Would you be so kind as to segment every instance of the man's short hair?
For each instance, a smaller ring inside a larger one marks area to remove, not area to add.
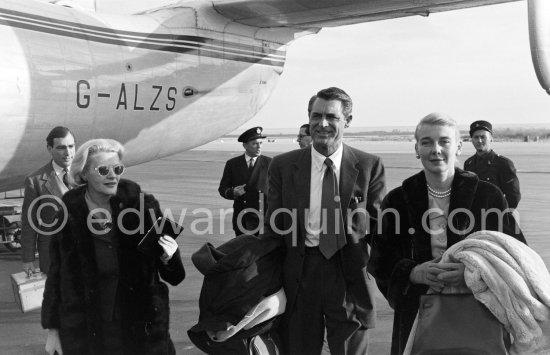
[[[51,130],[46,138],[47,146],[52,147],[53,147],[54,143],[54,139],[59,138],[64,138],[68,136],[69,134],[73,135],[72,134],[68,128],[61,126],[56,126]]]
[[[308,135],[310,135],[310,127],[309,123],[305,123],[307,124],[303,124],[300,128],[300,130],[303,128],[305,128],[305,133]]]
[[[308,117],[309,117],[311,113],[312,107],[314,103],[317,98],[317,95],[313,95],[310,99],[308,103]]]
[[[342,103],[342,107],[343,115],[347,118],[351,114],[353,105],[350,96],[346,92],[339,88],[335,87],[329,87],[318,92],[316,96],[319,98],[329,101],[330,100],[337,100]]]

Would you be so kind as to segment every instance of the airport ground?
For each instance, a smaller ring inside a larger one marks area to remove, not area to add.
[[[125,176],[140,183],[143,189],[155,195],[164,209],[170,209],[177,220],[182,214],[185,230],[178,240],[188,277],[178,286],[170,288],[171,322],[171,332],[178,354],[202,354],[188,339],[186,331],[198,320],[198,302],[203,277],[191,263],[191,256],[199,247],[208,242],[216,246],[233,237],[230,214],[223,217],[225,210],[231,208],[231,201],[222,199],[216,192],[226,159],[242,153],[238,143],[218,140],[200,148],[145,164],[129,168]],[[541,255],[547,266],[550,266],[550,238],[546,235],[550,229],[549,208],[550,196],[550,143],[518,143],[497,143],[494,148],[497,152],[509,157],[515,162],[521,184],[522,198],[519,208],[522,229],[531,247]],[[10,279],[10,274],[18,272],[21,266],[20,255],[0,246],[0,354],[44,354],[46,332],[40,328],[40,310],[21,313],[14,301]],[[399,185],[403,179],[417,172],[421,165],[414,157],[413,142],[376,142],[353,140],[348,143],[360,149],[380,155],[385,163],[388,189]],[[370,354],[389,354],[393,313],[382,296],[378,294],[378,326],[370,334],[371,343]],[[272,156],[297,147],[296,143],[288,139],[264,143],[264,154]],[[469,143],[465,143],[462,161],[474,152]],[[206,217],[210,212],[212,231],[208,231],[209,223]],[[190,230],[208,232],[201,235]]]

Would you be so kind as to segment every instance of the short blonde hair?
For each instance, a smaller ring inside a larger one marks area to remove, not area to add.
[[[124,148],[121,143],[112,139],[92,139],[82,144],[78,149],[72,162],[69,177],[69,182],[71,186],[85,185],[87,182],[84,178],[82,173],[89,167],[89,158],[94,155],[101,152],[109,152],[116,153],[121,161],[124,153]]]
[[[460,131],[456,122],[451,116],[441,113],[435,112],[429,114],[421,119],[417,125],[415,129],[414,135],[417,142],[419,138],[418,135],[419,131],[423,125],[434,126],[447,126],[453,128],[455,131],[455,135],[457,142],[461,141]]]

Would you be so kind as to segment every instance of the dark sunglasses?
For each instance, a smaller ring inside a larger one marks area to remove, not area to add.
[[[117,165],[108,166],[104,166],[104,165],[94,168],[98,173],[98,174],[102,176],[106,176],[108,175],[110,170],[112,169],[114,173],[118,176],[118,175],[122,175],[126,167],[122,164],[115,164]]]

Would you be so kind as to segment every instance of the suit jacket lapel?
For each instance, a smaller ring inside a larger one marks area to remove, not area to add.
[[[293,183],[295,195],[295,201],[297,201],[297,206],[291,206],[291,208],[297,207],[298,216],[298,220],[300,231],[299,236],[304,240],[306,232],[306,227],[305,220],[306,222],[305,209],[309,210],[311,175],[311,145],[310,147],[303,149],[299,159],[293,163],[294,172],[293,173]],[[302,242],[297,243],[300,247],[304,247],[305,244]]]
[[[356,166],[358,161],[352,151],[344,144],[343,151],[342,160],[340,170],[340,175],[339,188],[342,213],[345,222],[347,219],[347,208],[350,204],[351,198],[358,174],[359,171]]]
[[[244,154],[237,160],[237,164],[236,169],[237,173],[243,177],[244,177],[243,181],[244,180],[248,181],[249,176],[247,163],[246,162],[246,155]]]
[[[255,185],[258,179],[259,175],[259,174],[267,163],[264,157],[260,155],[261,156],[257,157],[251,174],[248,180],[248,185]],[[248,168],[248,164],[246,168],[247,170]]]
[[[44,186],[50,194],[59,197],[63,197],[64,193],[68,191],[68,189],[62,181],[57,175],[54,170],[52,165],[50,163],[51,170],[47,172],[41,178],[45,181]]]

